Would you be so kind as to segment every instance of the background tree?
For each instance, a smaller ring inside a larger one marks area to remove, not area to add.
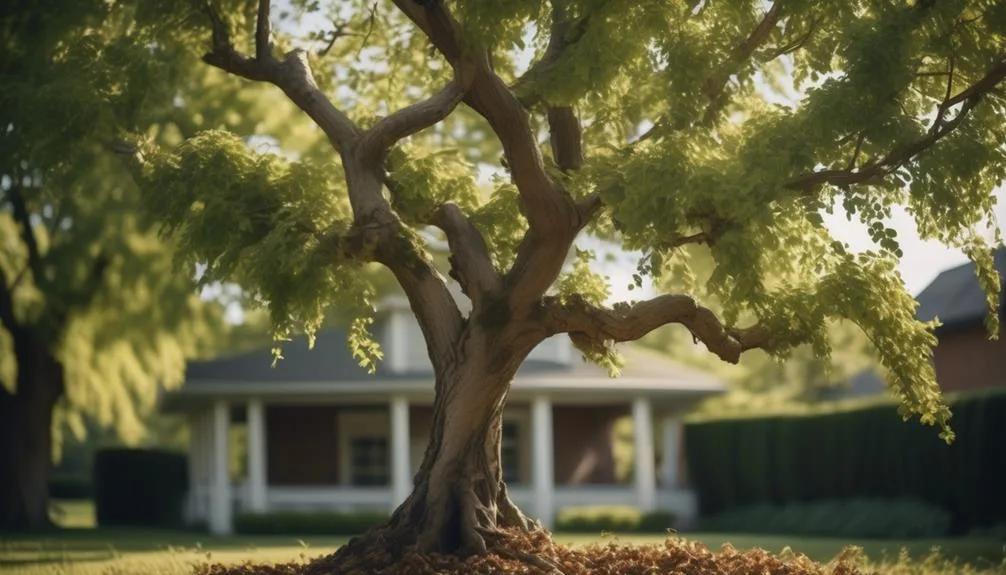
[[[949,417],[930,364],[932,326],[915,321],[915,303],[894,270],[900,247],[883,222],[893,205],[908,205],[922,235],[962,248],[975,260],[992,309],[998,304],[999,285],[980,226],[991,219],[992,190],[1004,177],[1004,98],[1006,5],[1000,2],[704,2],[650,3],[622,0],[346,2],[338,4],[339,32],[320,53],[272,31],[271,2],[163,2],[155,8],[163,42],[187,29],[209,41],[203,61],[238,77],[275,86],[317,124],[333,151],[294,159],[254,153],[232,131],[204,131],[169,152],[142,140],[127,152],[145,189],[148,209],[159,216],[193,262],[207,262],[206,278],[234,280],[268,305],[277,338],[318,328],[329,306],[356,302],[349,344],[365,365],[380,353],[366,331],[374,292],[355,270],[376,261],[393,272],[419,320],[437,380],[431,438],[410,496],[385,525],[345,546],[335,558],[343,562],[415,543],[420,551],[507,552],[507,536],[533,527],[508,498],[498,465],[501,416],[511,378],[529,351],[548,336],[565,333],[589,360],[617,368],[616,342],[634,340],[665,324],[678,324],[724,362],[758,348],[780,355],[805,342],[827,354],[826,321],[843,318],[859,326],[874,345],[906,412],[950,435]],[[590,252],[578,252],[572,265],[564,266],[574,241],[584,230],[645,253],[643,272],[658,279],[686,274],[686,245],[700,244],[716,264],[708,280],[684,292],[605,308],[606,285],[591,269]],[[502,146],[504,174],[487,197],[479,194],[469,156],[446,148],[466,127],[444,129],[469,113]],[[878,249],[856,255],[830,237],[820,212],[840,208],[870,227]],[[471,312],[462,314],[415,230],[438,227],[451,246],[450,272],[471,302]],[[719,316],[698,302],[707,294],[723,305]],[[778,92],[788,84],[800,98],[781,105]]]
[[[5,3],[0,10],[0,74],[4,79],[0,105],[0,531],[41,528],[48,524],[48,477],[64,431],[85,434],[84,415],[93,426],[112,427],[116,435],[131,444],[141,438],[161,385],[179,384],[186,357],[214,351],[225,339],[219,306],[201,302],[194,289],[193,267],[177,264],[172,246],[159,237],[155,225],[138,212],[138,191],[119,161],[104,148],[122,128],[142,132],[164,145],[173,145],[200,128],[222,126],[237,129],[258,124],[267,109],[273,121],[281,121],[282,105],[240,86],[237,81],[198,63],[167,44],[151,50],[148,37],[133,32],[132,11],[102,0],[67,3],[54,1]],[[259,127],[262,134],[286,134],[267,123]],[[289,130],[304,126],[291,121]],[[131,57],[142,50],[145,58]]]

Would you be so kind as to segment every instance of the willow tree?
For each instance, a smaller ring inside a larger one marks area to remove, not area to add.
[[[631,0],[339,2],[336,32],[316,38],[319,51],[273,30],[270,1],[164,4],[171,35],[203,26],[203,62],[253,83],[273,84],[314,121],[331,146],[329,157],[258,154],[234,133],[207,130],[170,151],[139,141],[130,153],[151,208],[212,277],[235,280],[270,309],[277,337],[316,327],[328,306],[358,302],[349,344],[364,364],[380,355],[368,334],[371,292],[354,270],[375,261],[393,273],[419,321],[435,375],[435,402],[430,441],[410,495],[388,521],[340,552],[347,557],[377,546],[463,553],[498,549],[508,533],[536,528],[510,501],[500,470],[501,417],[512,378],[527,354],[546,338],[565,333],[586,359],[617,369],[616,343],[634,340],[663,325],[677,324],[726,363],[757,347],[779,355],[806,341],[827,354],[826,319],[849,319],[867,334],[887,368],[906,415],[915,414],[950,438],[949,418],[930,365],[934,326],[915,320],[915,303],[896,273],[899,243],[884,221],[894,206],[907,205],[922,235],[964,249],[976,262],[993,308],[999,293],[981,227],[992,224],[993,188],[1006,174],[1004,104],[1006,4],[999,2],[642,2]],[[700,244],[717,264],[707,281],[650,299],[605,306],[606,284],[585,250],[566,263],[578,236],[589,232],[643,253],[638,280],[688,277],[682,246]],[[488,134],[502,148],[501,176],[482,194],[465,136],[471,130]],[[857,254],[832,238],[820,215],[837,208],[870,227],[877,249]],[[450,271],[472,307],[463,314],[417,231],[440,230],[450,246]],[[724,304],[719,315],[700,303],[706,294]],[[317,1],[293,4],[317,10]]]
[[[210,350],[225,329],[217,306],[203,303],[194,291],[193,267],[187,275],[175,267],[173,246],[159,237],[155,224],[140,214],[137,188],[105,145],[122,129],[147,132],[164,144],[176,143],[202,123],[241,129],[243,121],[255,125],[270,102],[242,102],[248,91],[221,73],[195,64],[175,48],[150,49],[149,37],[133,32],[135,12],[102,0],[87,0],[68,4],[56,1],[5,3],[0,10],[0,73],[5,81],[0,96],[0,531],[44,528],[49,524],[47,481],[63,428],[84,434],[84,416],[113,430],[127,442],[142,438],[145,416],[151,411],[163,386],[180,383],[186,358]],[[137,51],[146,51],[142,60],[128,57]],[[180,99],[199,111],[180,105]]]

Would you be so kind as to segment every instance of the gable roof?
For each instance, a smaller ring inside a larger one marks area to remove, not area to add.
[[[940,331],[982,323],[987,313],[985,295],[977,279],[975,265],[970,262],[941,272],[916,298],[919,303],[917,314],[918,320],[927,321],[937,318],[942,324]],[[994,251],[994,263],[1002,279],[1006,277],[1006,247],[1000,247]],[[1000,313],[1004,313],[1001,306]]]
[[[328,329],[317,334],[314,350],[308,348],[306,337],[298,337],[283,346],[283,358],[273,366],[272,352],[268,347],[210,360],[188,363],[185,381],[203,384],[240,382],[247,383],[288,383],[305,382],[353,383],[377,380],[406,382],[419,380],[429,382],[434,378],[432,368],[402,372],[391,371],[387,361],[379,362],[373,375],[361,368],[348,350],[345,330]],[[682,386],[719,391],[724,388],[723,382],[709,374],[689,368],[637,345],[625,345],[620,348],[627,362],[618,379],[646,380],[654,387],[677,387]],[[610,381],[607,370],[581,360],[574,351],[574,358],[569,364],[541,359],[526,359],[518,370],[515,380],[529,382],[545,379],[558,385],[590,387],[589,382]]]

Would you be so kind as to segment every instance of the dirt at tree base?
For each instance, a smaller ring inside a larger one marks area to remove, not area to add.
[[[196,575],[486,575],[494,574],[639,575],[864,575],[875,573],[864,568],[858,557],[840,558],[828,564],[817,563],[802,555],[777,556],[760,549],[740,551],[726,545],[715,552],[700,543],[670,537],[664,544],[636,545],[616,542],[572,547],[555,543],[548,531],[522,532],[514,530],[484,554],[469,556],[419,554],[409,548],[397,557],[387,549],[370,544],[366,550],[356,549],[351,553],[339,552],[304,563],[266,564],[207,564],[197,569]],[[550,563],[559,569],[548,568]]]

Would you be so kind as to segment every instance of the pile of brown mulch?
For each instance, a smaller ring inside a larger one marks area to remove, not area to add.
[[[364,554],[358,553],[348,554],[339,552],[302,564],[293,563],[272,565],[239,564],[235,565],[206,565],[197,569],[197,575],[418,575],[505,574],[628,575],[865,575],[869,573],[855,560],[837,560],[824,566],[796,553],[783,558],[759,549],[741,552],[727,545],[715,553],[699,543],[670,538],[662,545],[596,544],[572,548],[554,543],[547,532],[532,533],[511,533],[506,548],[494,549],[486,554],[464,558],[447,555],[423,555],[408,552],[397,558],[385,550],[375,549]],[[559,568],[558,572],[549,568],[549,564]]]

